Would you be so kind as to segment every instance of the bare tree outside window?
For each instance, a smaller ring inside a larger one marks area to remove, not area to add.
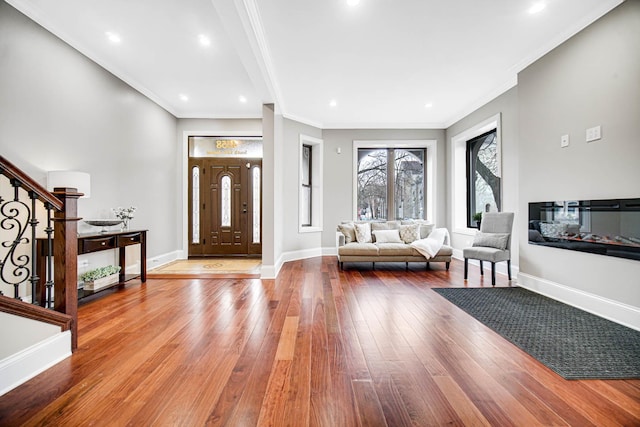
[[[391,148],[375,149],[358,148],[357,199],[357,218],[361,220],[394,219],[424,219],[424,167],[425,149],[395,149]]]
[[[484,212],[488,210],[495,211],[500,211],[501,207],[501,179],[498,175],[497,136],[497,132],[495,129],[466,142],[467,144],[467,193],[468,197],[467,210],[467,227],[474,227],[473,215],[478,212]]]
[[[395,162],[394,197],[395,219],[424,219],[424,150],[413,150],[395,149]]]
[[[361,220],[383,219],[387,218],[387,149],[358,149],[357,199],[357,218]]]

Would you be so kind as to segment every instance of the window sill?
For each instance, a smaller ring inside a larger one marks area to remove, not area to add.
[[[299,233],[308,233],[321,232],[323,231],[322,227],[314,226],[305,226],[303,227],[299,227]]]
[[[476,228],[457,228],[453,230],[453,233],[465,235],[473,236],[477,233],[478,229]]]

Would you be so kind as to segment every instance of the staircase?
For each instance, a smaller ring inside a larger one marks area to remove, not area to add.
[[[0,368],[0,396],[70,355],[77,347],[77,220],[77,199],[82,195],[73,188],[56,188],[52,194],[6,159],[0,155]],[[36,238],[45,235],[45,240],[46,256],[44,271],[39,271]]]

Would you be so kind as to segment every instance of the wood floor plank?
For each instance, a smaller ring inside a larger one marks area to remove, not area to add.
[[[365,380],[357,379],[352,381],[353,390],[357,407],[359,424],[363,427],[373,427],[388,426],[383,410],[372,382],[371,380]]]
[[[350,263],[341,271],[334,257],[319,257],[285,263],[276,280],[249,278],[190,279],[168,278],[149,279],[145,285],[135,281],[79,307],[79,349],[70,357],[0,398],[0,426],[78,425],[126,425],[305,426],[542,425],[587,426],[640,425],[640,380],[611,380],[567,381],[433,291],[433,287],[490,287],[490,279],[480,277],[477,267],[471,267],[468,281],[464,282],[462,263],[454,260],[449,271],[436,263],[428,270],[416,264],[379,263],[374,271],[368,263]],[[512,286],[504,276],[498,275],[497,286]]]

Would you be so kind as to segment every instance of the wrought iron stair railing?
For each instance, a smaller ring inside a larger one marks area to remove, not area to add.
[[[52,194],[1,155],[0,158],[0,173],[4,178],[0,184],[0,282],[5,290],[11,289],[12,304],[4,298],[0,310],[29,317],[56,324],[65,323],[65,316],[48,315],[46,310],[26,307],[28,299],[32,306],[39,306],[66,314],[69,318],[67,329],[72,329],[72,350],[77,347],[77,200],[80,195],[75,188],[55,189]],[[46,236],[47,254],[53,254],[53,257],[47,255],[45,271],[38,271],[38,257],[36,239],[41,221],[45,227],[39,231]]]

